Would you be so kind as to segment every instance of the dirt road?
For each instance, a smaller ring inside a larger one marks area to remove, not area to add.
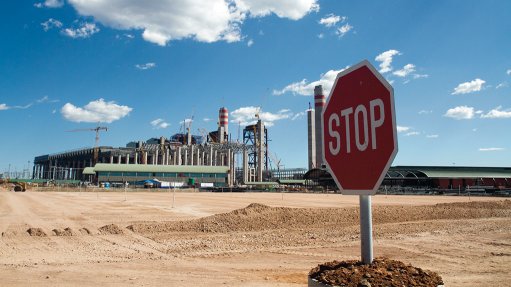
[[[0,191],[0,286],[53,286],[57,285],[110,286],[305,286],[308,271],[317,264],[334,260],[359,259],[358,221],[358,197],[332,194],[230,193],[176,193],[173,209],[173,194],[168,192],[127,193],[117,192],[35,192],[19,193]],[[509,286],[511,261],[511,202],[496,198],[421,196],[375,196],[373,200],[373,208],[376,256],[385,256],[438,272],[444,279],[446,286]]]

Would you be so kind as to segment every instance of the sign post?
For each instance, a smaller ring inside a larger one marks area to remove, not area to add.
[[[371,195],[375,195],[398,150],[397,145],[397,136],[393,94],[393,88],[369,62],[365,60],[339,73],[333,86],[322,114],[323,154],[326,166],[332,177],[343,194],[352,195],[359,195],[360,206],[361,246],[362,263],[369,264],[373,261],[372,233]]]

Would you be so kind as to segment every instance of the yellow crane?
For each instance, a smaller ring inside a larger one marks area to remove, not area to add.
[[[102,130],[107,131],[108,129],[109,128],[105,127],[98,126],[94,128],[89,128],[77,129],[67,131],[70,132],[89,131],[95,131],[96,134],[95,139],[95,147],[98,147],[99,141],[99,131]]]

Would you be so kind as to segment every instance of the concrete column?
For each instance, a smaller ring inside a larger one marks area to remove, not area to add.
[[[173,165],[175,165],[177,164],[176,157],[176,150],[175,152],[174,150],[172,159]]]
[[[188,165],[188,149],[185,148],[184,151],[184,165]]]
[[[182,165],[182,160],[181,151],[181,147],[178,147],[177,154],[177,165]]]
[[[195,154],[195,161],[196,165],[200,165],[200,151],[198,148]]]
[[[129,164],[130,158],[130,154],[127,154],[126,157],[125,163],[128,164]]]
[[[208,156],[209,162],[209,166],[212,166],[213,164],[213,147],[210,147],[209,158]]]
[[[143,151],[143,164],[146,165],[147,165],[148,157],[147,151]]]
[[[227,184],[228,186],[232,186],[232,179],[231,172],[232,174],[231,165],[231,159],[230,154],[231,156],[231,151],[232,150],[228,149],[226,155],[226,164],[229,169],[227,176]]]
[[[118,156],[118,162],[116,163],[121,164],[122,162],[122,156],[120,153]]]
[[[249,151],[245,150],[243,152],[243,183],[247,183],[248,181],[248,152]]]
[[[217,166],[218,166],[218,152],[216,149],[214,152],[214,158],[213,162],[214,160],[214,165]]]
[[[135,152],[134,160],[134,164],[138,164],[138,152]]]

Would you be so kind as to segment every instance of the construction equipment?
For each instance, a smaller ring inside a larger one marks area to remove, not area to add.
[[[14,185],[14,191],[17,192],[25,192],[27,190],[28,184],[25,182],[17,182],[13,183]]]
[[[99,142],[99,131],[102,130],[106,131],[109,129],[106,127],[96,126],[98,127],[92,128],[77,129],[66,131],[69,132],[87,131],[94,131],[96,132],[95,141],[95,146],[97,149]]]

